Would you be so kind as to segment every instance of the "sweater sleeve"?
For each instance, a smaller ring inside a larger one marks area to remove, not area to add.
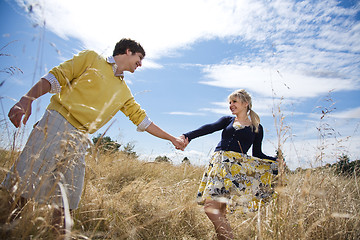
[[[255,137],[252,148],[252,155],[259,158],[263,159],[276,160],[276,158],[265,155],[262,151],[262,147],[263,133],[263,128],[261,124],[260,123],[258,131],[255,135]]]
[[[89,68],[91,68],[91,65],[95,58],[100,56],[95,52],[89,50],[85,50],[80,52],[71,59],[68,60],[62,63],[58,66],[53,68],[50,72],[57,80],[59,82],[60,86],[64,86],[71,83],[72,80],[79,77],[82,74]]]
[[[225,116],[213,123],[204,125],[197,129],[183,134],[187,139],[188,137],[189,142],[193,139],[197,138],[198,137],[213,133],[214,132],[224,129],[228,124],[228,123],[231,118],[232,117],[227,117]]]
[[[127,101],[126,101],[122,108],[120,110],[137,126],[139,126],[145,120],[147,116],[145,110],[144,111],[138,103],[137,103],[133,97],[132,97]],[[149,125],[151,122],[148,124]]]

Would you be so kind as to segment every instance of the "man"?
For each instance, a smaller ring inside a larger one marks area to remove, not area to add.
[[[64,213],[64,208],[74,209],[78,207],[83,186],[85,170],[85,155],[88,141],[87,133],[93,133],[105,124],[120,110],[136,125],[138,131],[145,131],[157,137],[168,140],[178,149],[184,150],[184,143],[181,139],[176,138],[164,131],[152,122],[134,98],[124,80],[123,72],[128,71],[133,73],[137,68],[142,66],[142,61],[146,53],[140,44],[130,39],[122,39],[116,44],[112,56],[105,59],[93,51],[85,50],[76,55],[71,59],[54,68],[46,75],[41,78],[10,110],[8,115],[11,121],[17,129],[21,124],[21,120],[25,125],[31,113],[31,105],[34,100],[48,92],[54,93],[44,115],[32,131],[22,152],[3,182],[3,186],[21,196],[21,202],[31,198],[39,202],[54,203],[60,208],[54,210],[54,224],[62,225],[61,217]]]

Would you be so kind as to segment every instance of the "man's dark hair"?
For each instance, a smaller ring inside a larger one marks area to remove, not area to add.
[[[134,54],[138,52],[141,53],[145,58],[145,52],[143,48],[140,44],[133,40],[128,38],[124,38],[117,42],[116,44],[113,52],[113,56],[115,56],[121,54],[125,54],[127,49],[131,49],[129,50]]]

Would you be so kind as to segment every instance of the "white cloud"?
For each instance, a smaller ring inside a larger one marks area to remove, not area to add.
[[[178,115],[193,116],[197,116],[201,115],[200,116],[205,115],[202,113],[186,112],[170,112],[167,114],[174,115]]]
[[[228,63],[216,64],[202,68],[208,80],[201,81],[201,83],[230,89],[243,88],[269,98],[275,94],[280,97],[300,99],[311,98],[327,93],[331,90],[338,91],[354,90],[360,88],[358,77],[360,73],[358,64],[360,60],[358,53],[360,42],[355,39],[360,39],[359,24],[352,20],[359,9],[360,4],[352,9],[344,9],[338,6],[338,2],[334,1],[305,1],[299,2],[282,0],[269,2],[257,1],[256,8],[258,12],[252,12],[246,15],[245,25],[251,26],[251,28],[240,29],[239,35],[249,41],[249,46],[262,48],[257,56],[238,56]]]
[[[259,97],[261,98],[256,98],[252,100],[253,102],[253,109],[254,111],[262,116],[272,116],[272,108],[273,110],[277,107],[276,102],[279,100],[270,98],[265,98]],[[230,115],[232,114],[230,110],[229,109],[229,105],[228,103],[224,101],[225,102],[216,102],[210,103],[215,106],[211,108],[202,108],[198,110],[204,112],[209,112],[218,114],[223,115]]]
[[[304,98],[314,97],[328,92],[334,89],[337,91],[350,90],[355,89],[352,80],[335,78],[317,77],[294,72],[280,71],[268,68],[264,68],[260,66],[256,66],[252,67],[244,65],[227,64],[229,65],[216,65],[210,66],[204,69],[205,74],[209,81],[202,81],[201,83],[219,87],[233,89],[244,88],[252,92],[265,96],[270,97],[276,94],[277,96],[289,98]]]
[[[138,0],[135,6],[133,2],[116,0],[103,2],[84,0],[72,1],[68,0],[58,1],[52,0],[40,1],[40,5],[31,0],[27,1],[19,0],[20,5],[32,4],[32,18],[36,21],[41,23],[46,19],[46,26],[52,31],[63,38],[74,37],[81,40],[87,48],[92,48],[101,52],[108,52],[112,50],[114,43],[123,37],[131,37],[142,43],[147,52],[149,58],[155,59],[161,56],[165,56],[175,49],[182,48],[198,40],[235,35],[242,26],[241,22],[243,18],[246,1],[212,1],[202,0],[194,1],[188,0],[178,1],[156,0],[152,1]]]
[[[360,107],[356,107],[358,108],[355,108],[339,112],[333,113],[331,116],[335,118],[353,119],[360,119]]]
[[[307,84],[315,80],[320,85],[324,82],[329,80],[331,85],[337,87],[337,78],[302,77],[312,72],[327,72],[330,68],[333,73],[343,76],[346,86],[350,82],[349,78],[354,77],[354,73],[359,74],[359,69],[354,60],[359,60],[358,53],[360,49],[360,24],[352,20],[359,10],[360,5],[347,9],[339,7],[337,0],[310,1],[278,0],[274,1],[254,0],[221,0],[217,1],[201,0],[194,1],[190,0],[177,1],[157,0],[152,1],[138,0],[135,5],[132,1],[118,0],[109,0],[101,4],[97,1],[81,0],[74,1],[68,0],[43,0],[37,5],[35,0],[16,0],[21,5],[32,4],[32,11],[30,15],[35,21],[40,22],[46,21],[47,28],[64,38],[73,37],[83,42],[85,48],[91,48],[105,54],[111,53],[115,42],[124,37],[130,37],[135,39],[143,45],[147,53],[147,59],[154,60],[170,55],[181,49],[187,48],[195,42],[218,38],[225,38],[245,42],[251,48],[260,48],[260,60],[236,63],[248,76],[243,77],[264,77],[257,71],[262,69],[266,72],[268,68],[263,65],[273,66],[287,74],[287,79],[303,82]],[[319,90],[315,90],[303,96],[317,94]],[[161,67],[152,61],[151,67]],[[223,71],[233,71],[233,65]],[[279,89],[280,94],[284,94],[283,89]],[[292,85],[293,89],[299,85]]]
[[[291,99],[292,98],[286,99],[274,97],[270,97],[252,96],[252,103],[254,111],[261,116],[272,116],[278,114],[280,110],[282,114],[286,116],[289,115],[303,115],[307,113],[290,111],[284,110],[295,104],[302,101]],[[231,111],[229,109],[229,104],[225,98],[224,102],[214,102],[210,103],[215,106],[211,108],[202,108],[198,111],[210,112],[223,115],[231,115]],[[252,92],[248,91],[249,94],[252,95]]]
[[[147,68],[158,69],[162,69],[163,67],[162,65],[157,63],[154,61],[150,60],[146,58],[142,61],[142,67],[137,70],[138,71],[142,71]]]
[[[228,109],[224,108],[201,108],[200,111],[207,112],[208,112],[224,115],[231,115],[231,113]]]

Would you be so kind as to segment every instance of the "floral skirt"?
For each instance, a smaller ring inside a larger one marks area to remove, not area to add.
[[[251,211],[257,211],[260,205],[273,199],[274,194],[273,185],[278,169],[278,163],[275,161],[248,156],[240,153],[229,151],[216,151],[213,155],[205,171],[199,187],[197,198],[198,204],[204,204],[206,199],[219,201],[227,204],[228,211],[232,212],[236,211],[245,213]]]

